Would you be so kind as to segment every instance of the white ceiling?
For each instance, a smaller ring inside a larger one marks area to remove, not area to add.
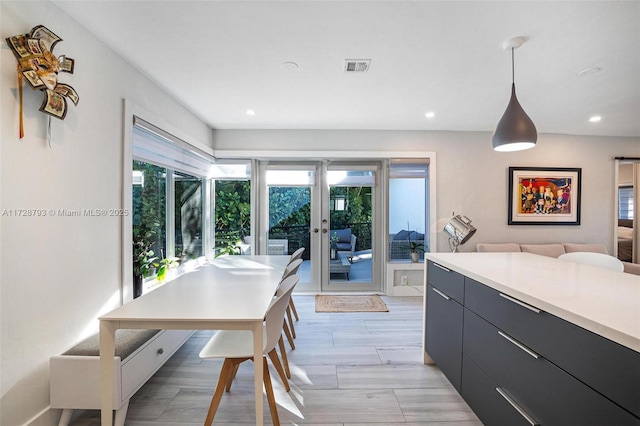
[[[53,0],[56,4],[215,129],[359,129],[493,131],[509,100],[511,81],[511,53],[502,49],[502,43],[513,36],[525,36],[528,42],[515,51],[515,79],[518,99],[541,133],[640,137],[640,0],[624,1],[144,1],[85,1]],[[372,59],[368,73],[344,73],[344,59]],[[597,73],[579,77],[578,72],[590,68],[602,69]],[[593,114],[603,117],[599,124],[587,121]],[[297,70],[286,69],[284,62],[296,62]],[[435,111],[435,118],[424,118],[427,111]],[[254,117],[246,114],[248,109],[256,110]]]

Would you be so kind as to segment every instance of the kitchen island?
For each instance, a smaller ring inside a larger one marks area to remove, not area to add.
[[[425,328],[425,362],[434,361],[485,424],[640,424],[640,277],[527,253],[431,253],[426,255]]]

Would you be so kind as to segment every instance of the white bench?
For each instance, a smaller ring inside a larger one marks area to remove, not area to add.
[[[124,426],[129,400],[144,384],[186,341],[194,331],[187,330],[123,330],[116,330],[115,353],[115,368],[113,380],[113,404],[116,408],[114,426]],[[50,392],[51,408],[63,410],[58,426],[68,426],[74,409],[101,409],[99,346],[99,335],[95,334],[76,345],[61,355],[50,358]]]

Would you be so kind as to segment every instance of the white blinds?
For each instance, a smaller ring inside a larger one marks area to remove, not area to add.
[[[428,178],[428,171],[429,159],[392,159],[389,163],[389,178]]]
[[[214,157],[207,153],[156,127],[137,117],[134,117],[133,138],[133,155],[134,159],[146,162],[177,171],[204,178],[210,177],[212,173],[212,165],[215,161]]]

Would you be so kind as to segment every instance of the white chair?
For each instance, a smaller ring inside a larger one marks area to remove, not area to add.
[[[253,333],[248,330],[220,330],[207,343],[198,355],[202,358],[225,358],[204,424],[210,426],[212,422],[224,391],[229,392],[240,363],[253,359]],[[274,425],[280,424],[268,366],[266,356],[270,358],[282,380],[286,391],[289,392],[290,388],[288,382],[276,353],[275,347],[282,334],[282,326],[287,306],[292,292],[298,281],[298,276],[292,276],[282,281],[279,287],[279,293],[271,304],[266,315],[264,326],[263,371],[263,379],[271,415]]]
[[[304,251],[305,251],[305,247],[301,247],[295,251],[294,252],[290,257],[289,263],[290,262],[292,262],[294,260],[301,258]]]
[[[292,339],[296,337],[295,330],[293,323],[292,315],[291,298],[286,313],[288,321],[288,324],[286,320],[284,322],[283,329],[289,343],[292,349],[295,349],[295,345]],[[290,262],[285,269],[282,279],[286,279],[288,277],[296,275],[299,268],[303,261],[303,260],[299,258]]]
[[[593,252],[572,252],[563,254],[558,257],[559,260],[568,261],[595,266],[621,272],[624,272],[624,265],[620,260],[615,257],[605,254]]]
[[[295,344],[293,340],[296,336],[291,313],[293,297],[292,296],[286,310],[286,316],[283,322],[283,331],[289,343],[292,350],[295,349]],[[285,279],[292,276],[297,276],[297,272],[303,260],[299,258],[290,262],[285,269],[282,279]],[[291,377],[286,349],[281,335],[278,343],[286,376],[289,380]],[[280,293],[280,286],[276,291],[276,298]]]
[[[290,263],[294,261],[294,260],[301,259],[302,256],[304,251],[305,251],[305,247],[301,247],[295,251],[291,256],[289,262]],[[291,298],[290,301],[290,309],[295,317],[296,321],[299,321],[299,317],[296,309],[294,303],[293,298]]]

